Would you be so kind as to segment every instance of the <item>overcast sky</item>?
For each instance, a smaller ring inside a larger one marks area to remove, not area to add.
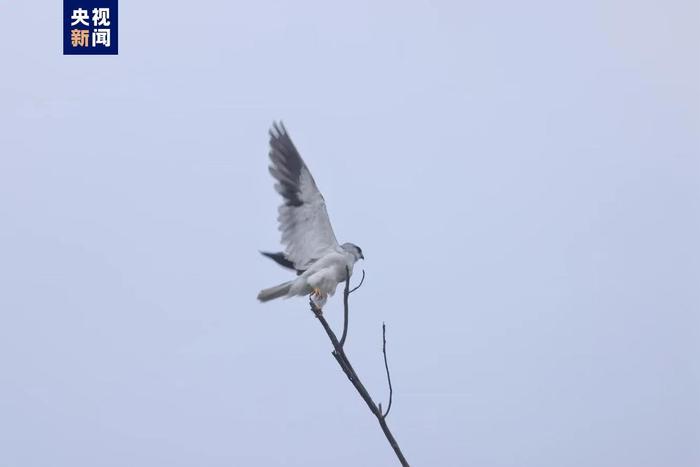
[[[258,304],[257,291],[288,279],[290,275],[257,252],[280,248],[275,215],[279,201],[267,170],[267,131],[273,119],[282,119],[324,194],[338,239],[359,244],[365,253],[366,284],[353,296],[347,352],[376,401],[388,401],[381,352],[381,322],[388,323],[388,350],[395,392],[389,423],[411,464],[418,466],[541,467],[698,467],[700,461],[700,5],[697,1],[473,1],[329,2],[121,1],[119,56],[62,56],[61,2],[0,1],[0,465],[11,467],[180,466],[383,466],[397,463],[380,429],[330,354],[330,344],[302,298]],[[338,295],[326,306],[327,318],[338,327],[342,301]]]

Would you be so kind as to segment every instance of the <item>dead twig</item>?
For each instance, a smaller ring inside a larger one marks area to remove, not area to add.
[[[383,323],[383,351],[385,367],[389,384],[389,403],[386,412],[382,412],[381,404],[377,405],[373,400],[349,361],[343,347],[347,335],[349,310],[348,301],[348,296],[362,285],[365,275],[363,270],[363,276],[359,285],[351,290],[349,286],[350,278],[348,269],[344,294],[344,318],[343,333],[339,341],[320,310],[310,299],[311,310],[322,325],[333,346],[332,354],[347,377],[365,402],[369,409],[377,419],[384,434],[395,453],[402,466],[407,467],[409,465],[387,424],[386,419],[392,404],[393,393],[386,354],[386,335],[385,327]]]
[[[383,354],[386,373],[388,382],[389,390],[389,402],[386,411],[382,416],[383,418],[387,417],[391,408],[393,396],[393,390],[391,380],[390,373],[387,360],[386,347],[386,326],[383,322],[382,327],[383,343],[382,350]]]
[[[362,270],[362,276],[360,281],[358,285],[348,292],[347,293],[349,294],[354,292],[360,288],[362,286],[365,279],[365,272],[366,271]],[[350,282],[346,281],[346,291],[347,289],[347,285]],[[346,271],[348,271],[348,269],[346,266]]]
[[[340,341],[340,346],[344,347],[345,342],[347,335],[348,330],[349,314],[349,310],[348,299],[350,294],[355,291],[361,287],[364,281],[365,275],[365,270],[362,271],[362,277],[360,283],[356,287],[351,290],[349,288],[349,278],[350,276],[349,269],[346,265],[346,277],[343,302],[344,304],[344,321],[343,330]]]

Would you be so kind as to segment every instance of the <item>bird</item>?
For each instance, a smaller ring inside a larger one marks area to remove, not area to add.
[[[329,297],[333,296],[339,283],[344,282],[352,273],[355,263],[364,257],[362,249],[353,243],[338,243],[328,215],[325,201],[308,167],[301,157],[282,122],[273,122],[269,132],[269,172],[275,180],[274,188],[282,196],[282,203],[278,209],[278,220],[282,243],[285,247],[283,252],[259,252],[280,265],[297,273],[296,278],[272,287],[261,290],[256,298],[261,302],[267,302],[274,299],[308,295],[317,312],[321,312]]]

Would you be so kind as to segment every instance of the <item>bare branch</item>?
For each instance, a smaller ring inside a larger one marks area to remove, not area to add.
[[[345,353],[342,345],[332,330],[319,308],[310,300],[311,309],[323,327],[333,346],[332,354],[341,368],[373,414],[377,419],[384,434],[395,453],[398,459],[403,467],[408,467],[409,465],[388,426],[385,419],[387,414],[382,413],[381,405],[375,404],[367,390],[360,380]],[[344,324],[344,334],[347,335],[347,317],[348,311],[347,300],[349,285],[349,277],[346,281],[345,308],[346,318]],[[385,349],[386,342],[385,337],[383,346],[384,351],[385,365],[388,374],[388,368]],[[389,409],[391,405],[392,393],[391,384],[389,381],[390,389],[390,396]],[[383,335],[385,336],[385,327],[383,324]]]
[[[390,373],[387,360],[386,347],[386,327],[385,323],[382,324],[383,344],[382,349],[384,360],[389,389],[389,402],[386,411],[382,416],[383,418],[387,417],[391,408],[393,396],[393,390],[391,380]]]
[[[346,266],[346,275],[343,304],[344,302],[344,321],[343,330],[340,341],[340,346],[344,347],[345,342],[347,335],[348,330],[349,314],[349,307],[348,302],[349,294],[355,291],[361,287],[364,281],[365,277],[365,270],[362,271],[362,277],[360,283],[354,288],[350,291],[350,275],[349,268],[350,267]]]
[[[340,341],[340,348],[344,347],[345,342],[347,335],[348,330],[349,314],[349,307],[348,303],[350,282],[350,275],[349,268],[350,267],[346,266],[346,276],[344,294],[343,300],[344,306],[344,319],[343,330]]]
[[[362,286],[365,279],[365,270],[362,270],[362,275],[360,283],[358,285],[348,292],[348,294],[352,293],[359,289]]]

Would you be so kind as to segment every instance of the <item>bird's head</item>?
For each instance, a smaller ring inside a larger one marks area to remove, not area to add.
[[[355,257],[355,261],[358,261],[360,259],[364,259],[363,253],[361,248],[354,244],[350,243],[344,243],[344,244],[340,246],[346,251],[350,253]]]

